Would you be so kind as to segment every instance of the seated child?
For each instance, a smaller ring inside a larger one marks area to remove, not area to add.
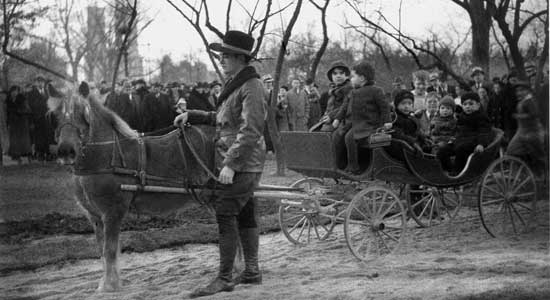
[[[458,115],[456,133],[452,142],[445,145],[437,151],[437,156],[445,170],[449,171],[453,174],[459,173],[465,166],[469,155],[474,152],[482,152],[487,145],[491,142],[491,131],[492,127],[489,119],[485,113],[481,108],[480,99],[477,93],[468,92],[461,96],[461,101],[463,112]],[[455,160],[453,165],[451,158],[455,154]]]
[[[348,95],[352,88],[349,78],[350,72],[349,68],[342,62],[336,61],[331,66],[327,73],[327,76],[330,82],[334,84],[334,88],[329,91],[329,97],[324,115],[319,121],[324,123],[320,131],[328,131],[332,132],[336,129],[333,125],[335,117],[342,105],[345,98]]]
[[[423,153],[423,148],[426,144],[426,137],[421,133],[417,118],[414,116],[413,107],[414,96],[411,92],[404,90],[397,92],[394,98],[394,105],[396,113],[396,118],[393,124],[392,130],[393,128],[392,138],[402,140],[406,142],[414,148],[419,153]],[[401,160],[405,160],[402,150],[402,146],[393,140],[390,146],[386,147],[386,151],[395,158]]]
[[[347,154],[347,164],[346,171],[352,173],[356,173],[360,171],[358,159],[358,154],[357,143],[367,138],[386,123],[390,121],[390,105],[385,99],[383,89],[374,85],[375,73],[374,67],[364,61],[352,67],[351,74],[351,82],[354,88],[345,100],[335,118],[333,125],[338,128],[333,137],[338,142],[337,147],[342,147],[342,139],[344,137]]]
[[[430,135],[434,145],[433,151],[436,152],[440,148],[449,143],[454,136],[456,132],[456,120],[454,114],[455,104],[454,100],[451,96],[447,95],[441,101],[439,105],[439,109],[438,113],[434,118],[431,124],[431,128]]]

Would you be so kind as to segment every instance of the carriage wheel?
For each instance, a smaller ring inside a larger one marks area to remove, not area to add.
[[[403,205],[394,192],[386,188],[378,186],[373,186],[365,189],[356,194],[349,205],[346,214],[344,226],[344,232],[347,244],[353,255],[360,260],[367,261],[374,259],[378,256],[391,253],[402,246],[406,232],[406,211]]]
[[[279,224],[282,231],[289,241],[298,245],[304,245],[309,243],[313,240],[324,240],[330,235],[333,230],[337,220],[337,216],[344,208],[341,201],[326,198],[321,199],[305,199],[300,201],[292,200],[282,200],[279,209]]]
[[[315,188],[316,188],[320,187],[324,185],[324,183],[323,179],[312,177],[308,177],[300,179],[293,183],[291,185],[292,188],[297,188],[295,187],[301,188],[307,193],[314,193]]]
[[[420,227],[428,227],[440,224],[445,221],[450,221],[455,218],[462,204],[462,198],[455,188],[439,189],[430,187],[426,188],[412,188],[411,185],[406,185],[405,194],[407,198],[407,202],[409,214]]]
[[[536,209],[537,192],[536,181],[534,174],[524,162],[517,158],[509,156],[503,156],[491,164],[485,173],[479,185],[478,202],[478,206],[482,224],[489,234],[494,237],[503,237],[524,232],[531,225],[528,223],[534,220]]]

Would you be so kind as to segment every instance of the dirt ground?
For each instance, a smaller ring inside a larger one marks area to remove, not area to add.
[[[502,239],[491,238],[482,228],[475,208],[464,207],[459,217],[450,223],[426,229],[411,226],[405,248],[399,252],[368,263],[360,263],[351,254],[346,245],[341,224],[337,226],[328,240],[315,242],[305,246],[296,246],[288,242],[281,232],[271,232],[261,236],[260,261],[265,281],[261,286],[240,285],[231,293],[221,293],[207,299],[550,299],[549,209],[547,201],[539,201],[540,210],[532,230],[519,236]],[[162,249],[141,253],[130,250],[122,254],[120,262],[124,290],[116,293],[97,294],[95,290],[101,276],[101,262],[97,259],[86,259],[86,251],[90,254],[93,243],[90,234],[58,234],[45,237],[30,238],[22,244],[2,242],[0,249],[2,266],[8,266],[11,260],[33,260],[32,256],[47,257],[58,255],[61,259],[54,263],[44,263],[42,267],[4,269],[0,278],[0,299],[185,299],[193,289],[208,282],[216,273],[218,256],[216,244],[166,243]],[[182,235],[178,227],[157,229],[158,237],[131,230],[122,235],[127,243],[139,245],[160,239],[161,232],[173,231],[173,236]],[[270,162],[264,175],[264,183],[287,184],[297,179],[297,175],[291,173],[287,179],[268,176],[274,165]],[[21,209],[24,205],[10,204],[4,197],[9,194],[2,190],[0,208]],[[40,216],[39,210],[31,210],[26,216]],[[4,215],[20,219],[16,210]],[[25,249],[33,247],[38,250],[25,253]],[[193,227],[185,227],[185,231],[193,232]],[[41,210],[47,211],[45,203]]]

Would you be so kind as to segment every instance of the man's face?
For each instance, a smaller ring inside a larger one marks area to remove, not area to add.
[[[429,82],[430,86],[434,87],[438,87],[439,85],[438,79],[436,78],[432,79]]]
[[[294,79],[291,84],[294,89],[296,89],[300,87],[301,85],[300,80]]]
[[[159,86],[153,86],[152,90],[154,94],[160,93],[161,89],[161,87]]]
[[[265,82],[264,81],[264,85],[267,90],[272,90],[273,88],[273,82],[269,81]]]
[[[220,85],[216,85],[211,89],[211,93],[217,95],[221,92],[221,87]]]
[[[437,112],[438,107],[439,103],[438,99],[436,97],[432,97],[428,99],[427,100],[427,106],[428,110],[430,113],[434,113]]]
[[[462,102],[462,107],[465,114],[470,114],[474,112],[479,110],[480,106],[480,103],[474,100],[466,99],[466,100]]]
[[[221,56],[220,64],[224,73],[226,76],[230,76],[235,74],[242,68],[243,64],[239,59],[237,55],[229,54],[224,52]]]
[[[201,94],[204,93],[204,88],[202,87],[198,87],[197,86],[196,91]]]
[[[488,96],[487,92],[485,88],[479,88],[478,91],[478,95],[481,97],[479,98],[484,98]]]
[[[425,80],[420,80],[422,79],[415,78],[413,83],[416,91],[422,93],[426,91],[427,86],[426,86],[427,84]]]
[[[279,95],[283,97],[286,96],[287,92],[287,90],[283,88],[280,88],[279,93]]]
[[[484,74],[480,72],[476,72],[473,77],[474,81],[477,83],[482,83],[484,80]]]
[[[501,88],[500,84],[494,84],[493,87],[493,91],[497,94],[499,94],[501,92]]]
[[[335,68],[332,72],[331,74],[333,82],[337,85],[342,83],[345,82],[348,77],[346,74],[345,70],[344,70],[340,68]]]

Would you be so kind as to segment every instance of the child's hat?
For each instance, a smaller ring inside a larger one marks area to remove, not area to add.
[[[455,108],[455,104],[456,105],[453,98],[452,97],[447,95],[442,98],[439,104],[440,108],[442,106],[450,107],[454,112]]]
[[[327,76],[330,81],[332,82],[332,72],[337,68],[343,69],[347,76],[351,75],[350,74],[350,71],[348,67],[341,61],[336,61],[332,63],[331,66],[327,72]]]
[[[400,90],[394,97],[394,107],[398,108],[396,107],[400,104],[399,103],[406,99],[411,99],[414,103],[414,96],[410,91],[404,90]]]
[[[480,103],[480,99],[478,94],[474,92],[467,92],[461,96],[461,103],[462,103],[467,100],[472,100],[477,102]]]

